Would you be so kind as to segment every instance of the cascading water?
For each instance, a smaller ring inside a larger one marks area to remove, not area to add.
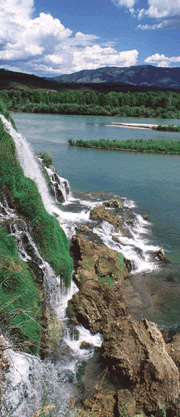
[[[66,316],[66,310],[67,302],[77,290],[76,285],[72,282],[69,289],[65,288],[60,278],[55,276],[54,272],[48,263],[44,261],[35,244],[25,222],[17,217],[15,211],[9,208],[6,200],[0,204],[0,222],[8,218],[11,222],[11,233],[17,241],[19,254],[26,263],[34,258],[44,274],[44,285],[46,300],[53,313],[54,320],[60,320],[63,325],[63,338],[60,342],[57,350],[55,362],[50,356],[44,362],[33,356],[7,349],[4,356],[9,361],[9,370],[6,374],[6,381],[2,388],[2,417],[8,416],[12,410],[16,410],[14,416],[19,417],[26,416],[31,417],[36,410],[41,408],[44,400],[52,404],[58,403],[59,410],[57,416],[69,416],[68,403],[69,398],[74,392],[74,386],[69,382],[76,381],[75,375],[79,359],[86,359],[93,354],[93,346],[100,346],[103,338],[98,334],[93,336],[81,326],[76,327],[79,336],[76,341],[72,336],[73,331],[69,326],[69,322]],[[90,220],[90,211],[102,202],[89,194],[83,198],[74,198],[69,191],[68,181],[55,175],[54,167],[46,168],[54,191],[54,198],[50,193],[41,168],[29,145],[22,136],[14,130],[10,122],[1,116],[4,124],[15,142],[18,160],[26,175],[36,182],[44,204],[47,211],[57,217],[66,234],[71,238],[76,226],[88,223],[94,233],[108,246],[121,252],[132,261],[133,267],[135,272],[151,270],[157,266],[152,260],[150,254],[158,249],[150,244],[147,238],[149,224],[140,217],[134,214],[133,224],[124,223],[124,229],[118,232],[107,222],[96,223]],[[134,203],[124,199],[124,211],[133,210]],[[58,205],[58,186],[63,198],[63,211]],[[87,351],[79,347],[84,340],[90,343],[91,349]],[[120,243],[114,242],[111,235],[116,235]],[[27,246],[31,246],[31,251],[27,250]]]

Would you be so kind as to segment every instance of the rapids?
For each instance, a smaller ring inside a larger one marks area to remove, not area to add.
[[[27,225],[23,220],[19,219],[15,211],[8,207],[6,199],[0,203],[0,223],[10,219],[10,230],[16,241],[20,257],[26,262],[36,260],[44,275],[44,289],[46,297],[46,301],[50,306],[55,319],[61,320],[63,327],[63,336],[56,353],[56,357],[50,355],[43,361],[38,357],[16,351],[11,348],[5,350],[4,358],[10,366],[5,375],[5,381],[2,387],[2,417],[13,415],[14,417],[31,416],[46,403],[54,404],[57,408],[57,416],[62,417],[71,415],[68,405],[70,397],[77,395],[77,373],[79,364],[93,355],[95,346],[100,347],[102,343],[101,334],[91,335],[89,331],[81,326],[77,326],[76,331],[72,330],[72,326],[66,316],[67,303],[78,290],[72,279],[70,288],[66,289],[61,281],[61,277],[56,275],[48,263],[44,261],[33,240]],[[122,217],[124,226],[122,232],[116,232],[113,226],[106,222],[95,222],[90,219],[90,212],[95,206],[102,204],[103,198],[89,193],[79,196],[73,196],[67,180],[58,176],[53,166],[45,168],[50,179],[51,191],[48,186],[44,175],[42,165],[23,136],[12,127],[11,123],[2,116],[1,117],[6,128],[16,145],[17,157],[25,175],[34,180],[36,183],[46,209],[50,214],[55,215],[70,240],[77,226],[83,224],[88,224],[96,238],[111,248],[123,253],[126,258],[130,259],[133,273],[142,272],[147,272],[158,269],[158,262],[152,258],[152,253],[159,249],[151,244],[149,237],[151,225],[134,211],[134,203],[124,198],[124,206]],[[90,350],[80,349],[81,341],[87,341],[90,345]],[[116,235],[122,243],[117,243],[112,239],[112,235]],[[24,240],[32,247],[31,254],[27,250]],[[58,195],[62,196],[59,201]]]

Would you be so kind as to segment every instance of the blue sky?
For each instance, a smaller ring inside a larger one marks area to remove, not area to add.
[[[42,76],[51,76],[78,71],[85,69],[93,69],[105,66],[125,66],[149,64],[167,67],[180,66],[180,0],[77,0],[1,0],[0,11],[0,67],[16,71],[31,73]]]

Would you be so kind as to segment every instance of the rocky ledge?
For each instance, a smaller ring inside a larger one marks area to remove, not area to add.
[[[74,323],[81,323],[93,333],[101,332],[104,339],[101,351],[101,358],[104,365],[114,382],[113,390],[100,389],[90,398],[85,400],[83,410],[79,411],[79,416],[87,412],[93,412],[93,417],[116,417],[120,415],[132,417],[137,413],[141,412],[143,416],[163,416],[163,406],[166,410],[166,415],[172,417],[179,416],[180,410],[180,372],[180,336],[176,335],[170,340],[159,331],[157,325],[144,319],[138,322],[130,314],[125,297],[129,273],[126,267],[126,261],[121,254],[104,246],[91,242],[79,234],[72,237],[72,252],[75,259],[76,273],[74,277],[80,291],[74,295],[68,306],[68,313]],[[122,406],[126,410],[123,415]]]

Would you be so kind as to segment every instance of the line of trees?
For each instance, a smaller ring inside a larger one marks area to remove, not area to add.
[[[69,146],[74,146],[86,148],[93,148],[109,150],[121,150],[136,151],[143,152],[162,153],[160,152],[167,153],[175,153],[180,154],[180,141],[170,140],[159,139],[155,140],[151,139],[147,140],[143,139],[131,140],[119,140],[115,139],[111,140],[107,139],[91,140],[84,140],[80,139],[78,140],[68,139]]]
[[[97,115],[114,116],[150,117],[173,118],[180,118],[180,94],[173,92],[145,92],[141,93],[137,92],[131,93],[130,92],[124,93],[121,92],[97,93],[93,91],[83,91],[72,90],[59,92],[53,91],[31,90],[22,91],[16,90],[0,90],[0,97],[6,104],[7,108],[11,111],[33,112],[42,113],[67,114]]]

